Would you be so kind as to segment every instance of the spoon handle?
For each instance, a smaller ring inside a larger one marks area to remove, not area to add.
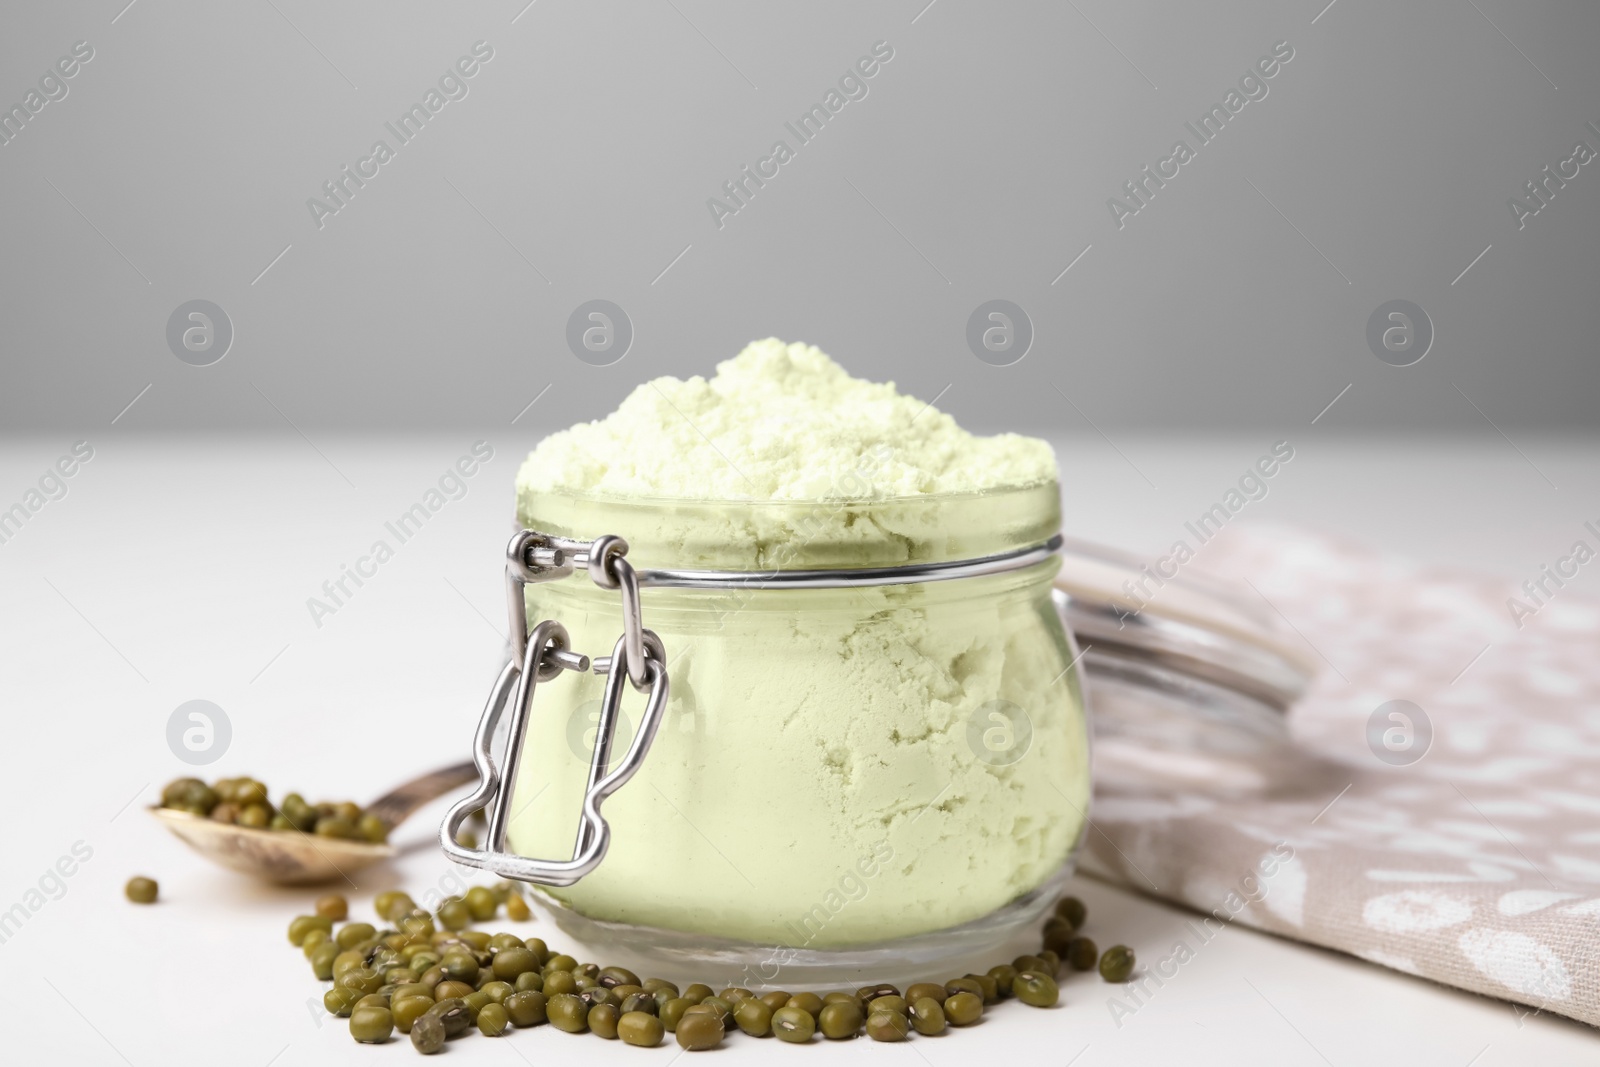
[[[478,776],[475,765],[469,761],[434,770],[399,786],[370,804],[367,810],[383,819],[391,828],[399,824],[424,805],[456,788],[477,780]]]

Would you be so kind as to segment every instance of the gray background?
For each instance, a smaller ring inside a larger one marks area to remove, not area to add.
[[[1570,430],[1595,424],[1599,166],[1591,164],[1519,233],[1506,200],[1582,138],[1598,149],[1600,5],[1492,0],[1181,3],[735,3],[726,1],[385,3],[100,1],[9,5],[0,37],[0,98],[8,107],[81,38],[97,55],[0,155],[0,317],[4,347],[0,429],[50,432],[213,430],[501,429],[550,386],[515,429],[527,433],[603,414],[645,377],[705,372],[754,337],[817,342],[858,375],[893,379],[979,429],[1220,428],[1304,426],[1339,395],[1318,429]],[[1105,203],[1281,39],[1296,55],[1210,146],[1119,232]],[[776,139],[880,38],[895,58],[739,215],[715,227],[705,201]],[[480,38],[495,58],[320,232],[305,202],[370,144]],[[1380,364],[1364,342],[1369,313],[1395,297],[1420,303],[1438,331],[1428,358],[1407,369]],[[637,334],[627,358],[604,369],[580,363],[564,344],[568,314],[594,297],[626,308]],[[964,343],[969,312],[992,297],[1021,304],[1037,331],[1031,352],[1013,367],[988,367]],[[197,297],[225,308],[237,334],[227,357],[210,368],[182,364],[164,343],[168,314]]]

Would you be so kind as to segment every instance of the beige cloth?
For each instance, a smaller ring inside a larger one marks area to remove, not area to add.
[[[1205,926],[1233,921],[1352,954],[1387,967],[1524,1005],[1517,1013],[1549,1011],[1600,1026],[1600,600],[1584,596],[1586,572],[1537,604],[1515,583],[1389,558],[1303,532],[1229,527],[1194,564],[1282,613],[1323,661],[1322,674],[1289,716],[1295,748],[1259,757],[1265,788],[1231,797],[1206,789],[1119,788],[1117,780],[1097,782],[1088,867],[1214,915]],[[1392,766],[1375,755],[1387,740],[1405,759],[1405,726],[1385,716],[1368,734],[1373,711],[1395,698],[1413,701],[1432,723],[1432,747],[1410,765]],[[1514,595],[1537,612],[1516,626],[1506,600]]]

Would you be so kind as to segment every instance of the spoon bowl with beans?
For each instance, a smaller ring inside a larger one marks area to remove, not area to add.
[[[264,786],[249,779],[224,780],[215,791],[191,778],[168,785],[161,804],[146,809],[179,838],[210,861],[255,878],[279,884],[309,884],[331,881],[398,854],[386,840],[387,832],[433,800],[478,778],[474,763],[466,762],[432,771],[399,786],[358,811],[359,818],[349,818],[336,813],[316,818],[317,826],[307,829],[309,816],[293,826],[281,811],[265,818],[249,808],[267,808]],[[324,819],[343,820],[339,824],[323,823]]]

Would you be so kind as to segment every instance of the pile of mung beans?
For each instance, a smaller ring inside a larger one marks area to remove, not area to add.
[[[978,1023],[988,1007],[1010,998],[1041,1009],[1057,1005],[1063,968],[1081,972],[1097,968],[1107,981],[1126,981],[1134,969],[1134,952],[1118,944],[1100,955],[1093,940],[1080,935],[1087,908],[1076,897],[1061,898],[1044,928],[1042,949],[977,974],[898,988],[886,982],[822,994],[725,988],[718,992],[702,982],[682,987],[660,978],[641,979],[627,968],[586,963],[550,949],[542,939],[471,929],[472,924],[494,920],[502,907],[512,921],[527,920],[531,912],[517,885],[504,882],[445,899],[432,914],[399,890],[379,893],[373,905],[385,928],[349,920],[347,899],[332,894],[317,901],[314,913],[297,916],[288,926],[289,941],[301,948],[318,980],[333,982],[322,999],[329,1013],[348,1019],[351,1036],[360,1043],[387,1043],[398,1028],[423,1055],[439,1052],[447,1040],[474,1030],[491,1037],[545,1024],[572,1034],[587,1033],[641,1047],[655,1047],[670,1032],[684,1051],[715,1049],[732,1031],[794,1043],[855,1038],[864,1031],[872,1040],[894,1042]]]
[[[250,828],[301,832],[370,843],[385,843],[390,828],[382,818],[350,801],[310,804],[299,793],[288,793],[278,805],[271,804],[266,785],[251,777],[223,778],[209,785],[200,779],[184,776],[163,787],[161,807],[184,811],[216,821]]]

